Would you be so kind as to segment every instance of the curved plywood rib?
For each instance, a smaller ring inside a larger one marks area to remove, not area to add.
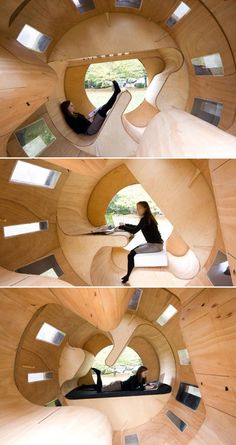
[[[88,374],[93,364],[94,359],[94,355],[80,348],[71,347],[68,343],[64,348],[60,357],[60,361],[59,366],[58,375],[61,392],[62,395],[65,395],[73,389],[78,386],[78,382],[80,378]]]
[[[145,132],[139,145],[137,152],[137,157],[176,157],[177,153],[179,158],[184,158],[190,157],[199,158],[228,158],[235,157],[236,149],[236,138],[233,136],[224,132],[220,129],[184,111],[175,109],[172,109],[160,112],[157,116],[152,119]]]
[[[167,80],[171,74],[177,71],[182,67],[184,60],[182,53],[178,49],[174,48],[165,48],[158,50],[165,64],[164,71],[154,77],[151,82],[146,93],[145,100],[155,107],[157,107],[158,96],[164,88],[165,84],[166,84]]]
[[[56,287],[69,287],[73,285],[63,280],[48,277],[44,277],[39,275],[33,275],[13,272],[6,269],[0,266],[0,278],[1,286],[12,286],[23,287],[36,286],[34,287],[40,286],[45,287],[49,286]]]
[[[47,110],[52,121],[55,126],[62,135],[77,147],[92,156],[108,157],[122,156],[126,157],[135,156],[137,145],[127,134],[122,123],[122,115],[127,107],[131,99],[131,95],[128,91],[124,91],[119,96],[117,100],[101,128],[97,134],[93,136],[80,135],[75,133],[66,123],[64,118],[60,110],[60,103],[64,101],[65,97],[50,98],[46,104]]]

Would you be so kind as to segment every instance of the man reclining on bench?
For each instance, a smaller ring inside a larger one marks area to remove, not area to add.
[[[107,113],[112,107],[115,104],[117,97],[121,91],[119,86],[117,82],[113,81],[114,90],[113,94],[106,104],[97,109],[89,115],[91,120],[88,119],[83,115],[79,113],[75,112],[74,106],[72,102],[68,100],[61,103],[60,107],[65,119],[65,120],[71,129],[78,134],[93,135],[97,133],[101,127],[105,119],[106,119]]]

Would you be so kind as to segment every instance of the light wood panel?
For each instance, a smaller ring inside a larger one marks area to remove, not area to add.
[[[52,93],[56,82],[56,76],[52,69],[33,55],[31,51],[26,51],[27,60],[21,59],[21,45],[16,42],[11,42],[4,40],[0,40],[1,74],[2,72],[0,102],[1,120],[0,143],[0,156],[6,156],[6,141],[16,127],[17,127],[46,101],[48,96]]]
[[[236,165],[235,160],[228,160],[222,163],[218,162],[210,161],[211,175],[216,199],[216,203],[218,212],[227,255],[230,267],[232,280],[235,285],[236,283],[236,254],[235,231],[234,225],[236,216],[236,197],[235,174],[235,167]]]

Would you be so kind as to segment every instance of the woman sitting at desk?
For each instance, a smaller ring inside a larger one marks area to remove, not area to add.
[[[131,224],[119,225],[119,229],[135,234],[140,230],[141,230],[147,242],[137,247],[129,252],[128,257],[128,263],[127,274],[121,279],[122,283],[128,282],[131,273],[134,267],[134,258],[136,254],[159,252],[163,250],[163,241],[160,233],[158,229],[158,224],[155,218],[152,214],[149,205],[146,201],[141,201],[137,203],[137,213],[141,218],[139,224],[136,226]]]

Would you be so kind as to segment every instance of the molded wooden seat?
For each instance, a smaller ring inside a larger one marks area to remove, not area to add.
[[[136,155],[137,143],[129,136],[124,127],[121,117],[128,105],[131,99],[131,95],[128,91],[124,91],[119,96],[116,102],[104,122],[98,133],[92,136],[89,136],[75,133],[66,123],[60,109],[60,103],[64,101],[65,97],[54,97],[50,98],[46,105],[48,113],[54,124],[60,133],[78,148],[88,153],[92,156],[111,157],[122,156],[127,157]]]

